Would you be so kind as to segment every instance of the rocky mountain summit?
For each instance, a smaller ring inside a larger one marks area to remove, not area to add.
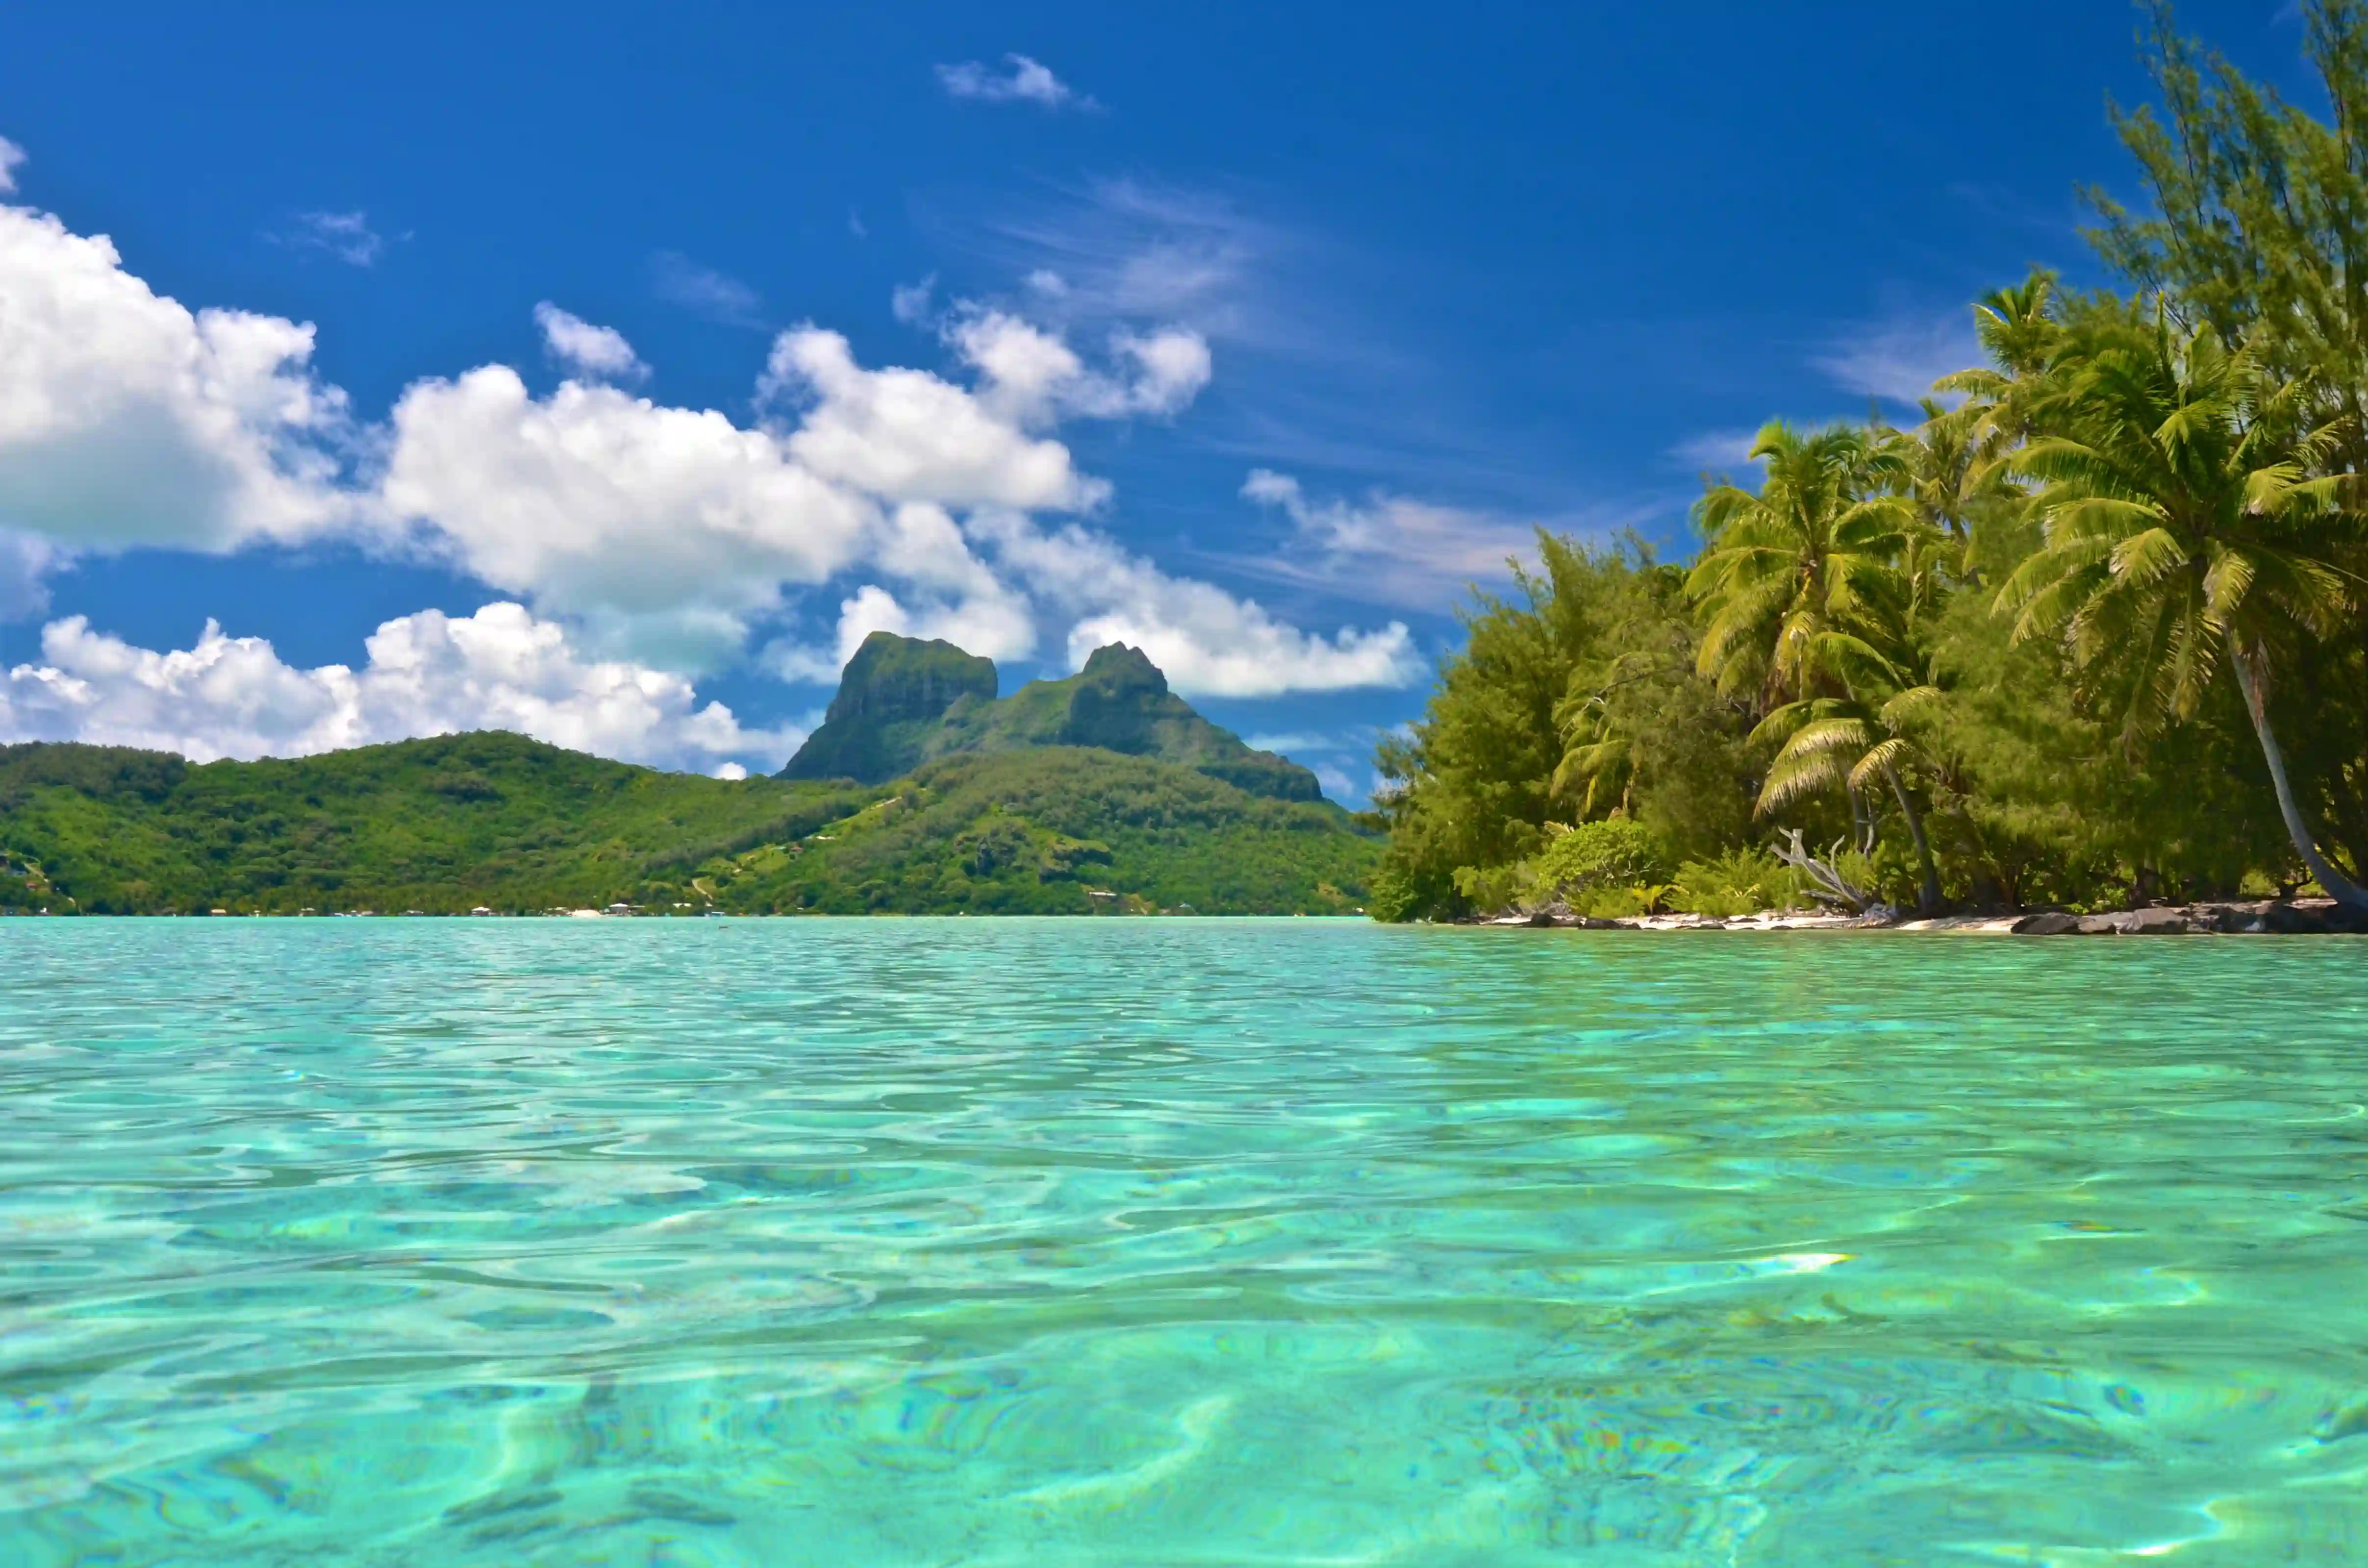
[[[1058,746],[1094,748],[1185,767],[1255,795],[1283,801],[1321,801],[1321,788],[1312,772],[1274,754],[1252,749],[1233,733],[1207,721],[1169,689],[1165,676],[1142,651],[1118,642],[1097,649],[1076,676],[1030,683],[1001,699],[995,665],[941,640],[922,641],[875,631],[848,663],[825,720],[779,775],[791,779],[846,778],[871,785],[898,778],[930,761],[964,753],[994,754]]]

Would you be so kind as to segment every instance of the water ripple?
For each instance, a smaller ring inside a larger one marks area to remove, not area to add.
[[[2349,941],[2068,942],[1409,930],[1339,922],[8,922],[0,1016],[0,1561],[48,1564],[1544,1563],[1800,1565],[2368,1561],[2368,1425],[2366,947]]]

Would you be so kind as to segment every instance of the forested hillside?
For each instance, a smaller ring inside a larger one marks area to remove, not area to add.
[[[740,858],[716,882],[724,907],[768,912],[1038,914],[1153,911],[1255,914],[1360,914],[1382,846],[1336,804],[1254,795],[1194,769],[1100,750],[1047,748],[948,757],[924,766],[867,810],[793,845],[773,846]]]
[[[481,905],[509,914],[628,903],[649,912],[766,911],[1333,913],[1357,908],[1380,846],[1337,807],[1255,797],[1187,767],[1100,752],[1039,751],[947,759],[910,779],[862,787],[762,778],[731,781],[666,773],[576,754],[507,733],[481,732],[301,758],[194,765],[165,754],[59,744],[0,746],[0,911],[63,914],[463,912]]]

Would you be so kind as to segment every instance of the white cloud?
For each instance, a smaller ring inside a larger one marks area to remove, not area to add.
[[[690,683],[677,676],[625,663],[587,660],[572,646],[564,630],[514,604],[495,603],[462,619],[429,609],[384,622],[367,641],[368,663],[359,671],[336,664],[305,671],[285,664],[265,639],[225,636],[211,619],[194,648],[157,653],[96,631],[78,615],[44,628],[41,663],[17,665],[0,683],[0,738],[80,741],[174,751],[195,760],[300,755],[477,728],[512,730],[565,747],[661,766],[712,767],[724,757],[753,756],[764,767],[793,749],[802,735],[745,730],[720,703],[699,704]]]
[[[640,381],[649,375],[648,367],[639,358],[625,337],[615,329],[590,324],[547,301],[536,305],[533,315],[543,335],[547,353],[571,373],[586,380]]]
[[[932,309],[932,299],[937,280],[934,273],[915,283],[893,287],[891,296],[892,315],[900,323],[917,324],[928,318]]]
[[[13,193],[16,189],[15,171],[27,161],[28,155],[20,146],[5,137],[0,137],[0,194]]]
[[[1212,380],[1213,365],[1206,339],[1195,331],[1170,328],[1143,337],[1121,334],[1115,345],[1120,352],[1136,360],[1139,373],[1126,391],[1129,411],[1168,415],[1189,404]]]
[[[1054,415],[1056,399],[1087,378],[1083,361],[1058,335],[1017,317],[993,310],[973,309],[959,313],[947,328],[946,336],[962,358],[979,372],[985,383],[981,399],[997,413],[1023,423],[1047,423]]]
[[[652,257],[653,280],[657,295],[664,300],[723,324],[762,330],[765,326],[761,297],[752,287],[677,252],[663,251]]]
[[[1287,755],[1295,752],[1324,751],[1339,749],[1337,743],[1324,735],[1292,732],[1278,733],[1258,733],[1244,737],[1245,744],[1255,749]]]
[[[1670,458],[1689,467],[1718,473],[1738,470],[1754,463],[1749,454],[1759,434],[1756,429],[1727,429],[1702,432],[1684,439],[1669,449]]]
[[[1099,107],[1091,97],[1079,96],[1041,62],[1022,54],[1009,53],[1003,57],[1008,70],[1000,74],[979,61],[937,65],[936,73],[948,94],[957,99],[993,103],[1032,102],[1051,110],[1069,107],[1090,111]]]
[[[911,503],[895,509],[882,532],[874,555],[876,565],[906,586],[902,597],[877,584],[866,584],[841,603],[834,645],[828,652],[783,639],[766,647],[758,661],[786,681],[823,683],[833,681],[870,632],[878,629],[917,638],[944,638],[969,652],[999,660],[1023,657],[1036,650],[1037,637],[1033,608],[1026,595],[1004,584],[973,551],[951,517],[939,506]]]
[[[818,585],[861,558],[876,508],[792,460],[773,434],[738,427],[721,413],[662,406],[607,386],[565,381],[546,399],[533,399],[515,371],[497,366],[414,384],[396,405],[381,498],[394,517],[430,524],[458,564],[496,588],[532,595],[538,608],[643,620],[643,636],[628,643],[694,666],[738,647],[747,617],[779,606],[782,583]]]
[[[1985,361],[1967,311],[1957,310],[1937,319],[1896,318],[1850,333],[1810,362],[1845,390],[1910,406],[1930,394],[1932,382],[1942,377]]]
[[[310,368],[314,329],[279,318],[222,309],[192,312],[128,272],[108,239],[74,235],[51,215],[0,205],[0,525],[43,535],[68,550],[110,550],[146,544],[223,551],[256,540],[294,540],[322,532],[350,518],[335,454],[347,431],[345,394],[316,381]]]
[[[963,389],[926,371],[892,368],[870,371],[857,365],[845,337],[810,325],[784,333],[776,341],[759,394],[765,402],[803,402],[803,415],[787,440],[791,454],[818,474],[889,500],[924,500],[948,505],[1076,509],[1095,506],[1107,494],[1107,484],[1076,473],[1066,448],[1054,441],[1031,438]]]
[[[1298,551],[1258,562],[1255,569],[1284,580],[1325,587],[1371,602],[1435,608],[1457,600],[1470,583],[1507,578],[1509,559],[1528,557],[1535,549],[1533,526],[1484,512],[1438,506],[1377,492],[1360,504],[1338,498],[1312,502],[1295,478],[1268,470],[1252,470],[1241,490],[1243,497],[1281,511],[1294,524]]]
[[[321,251],[348,265],[363,267],[373,267],[384,253],[387,242],[369,226],[366,211],[313,211],[297,214],[285,228],[266,237],[290,247]]]
[[[1418,678],[1425,665],[1400,621],[1369,632],[1346,627],[1329,640],[1278,620],[1253,600],[1239,599],[1210,583],[1173,577],[1103,536],[1072,526],[1047,534],[1021,517],[1005,515],[982,518],[1001,562],[1023,577],[1040,598],[1078,616],[1065,637],[1071,666],[1079,668],[1095,647],[1121,642],[1140,648],[1165,672],[1174,688],[1189,696],[1267,697],[1289,693],[1406,685]]]
[[[47,610],[50,600],[46,579],[50,572],[63,563],[66,555],[42,536],[0,528],[0,623],[32,619]]]
[[[1305,347],[1312,312],[1308,301],[1292,301],[1286,310],[1261,296],[1271,291],[1276,265],[1301,242],[1243,213],[1223,197],[1122,179],[1099,182],[1058,204],[1000,213],[981,231],[957,232],[948,237],[1022,276],[1029,293],[1069,324],[1166,322],[1191,329],[1206,340]]]
[[[1350,804],[1370,800],[1369,790],[1359,786],[1342,767],[1328,764],[1318,764],[1313,769],[1328,798],[1338,803]]]
[[[947,339],[985,381],[980,396],[991,410],[1023,424],[1047,424],[1064,415],[1115,419],[1137,415],[1171,415],[1188,405],[1210,381],[1213,366],[1206,340],[1197,332],[1172,326],[1144,336],[1121,331],[1110,341],[1113,358],[1133,363],[1129,373],[1115,375],[1091,370],[1058,334],[1004,312],[973,305],[960,309],[946,327]]]
[[[48,215],[0,206],[0,613],[38,614],[42,574],[78,555],[146,546],[220,551],[333,536],[424,551],[529,605],[518,613],[622,669],[700,671],[740,653],[754,624],[796,606],[795,592],[838,585],[840,637],[883,626],[1017,658],[1060,628],[1075,658],[1104,640],[1133,641],[1170,669],[1179,689],[1245,695],[1402,682],[1420,667],[1404,626],[1315,637],[1212,585],[1172,577],[1097,532],[1075,526],[1047,535],[1025,513],[1092,511],[1110,494],[1042,429],[1066,418],[1172,415],[1209,382],[1209,340],[1194,326],[1114,330],[1105,360],[1088,364],[1058,330],[980,306],[959,306],[940,327],[973,377],[860,365],[844,336],[809,325],[779,335],[758,391],[763,421],[749,428],[716,411],[665,406],[604,381],[642,369],[623,336],[546,303],[535,312],[548,347],[572,372],[548,397],[532,396],[517,370],[495,364],[413,383],[380,426],[356,427],[342,393],[312,373],[313,329],[274,317],[185,308],[126,271],[106,239],[75,236]],[[154,675],[92,699],[115,724],[134,689],[202,693],[211,680],[285,699],[289,744],[320,733],[313,714],[341,676],[287,668],[255,641],[213,636],[195,649],[152,656],[60,621],[63,653],[20,674],[17,712],[82,711],[60,693],[109,662]],[[717,311],[754,314],[754,296],[685,263]],[[171,730],[170,705],[158,699],[149,729]]]

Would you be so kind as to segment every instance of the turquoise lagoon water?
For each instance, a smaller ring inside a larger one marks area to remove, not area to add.
[[[0,1562],[17,1564],[1490,1564],[2359,1563],[2368,1557],[2368,946],[2340,939],[2055,940],[1392,929],[1335,922],[89,922],[0,926]]]

